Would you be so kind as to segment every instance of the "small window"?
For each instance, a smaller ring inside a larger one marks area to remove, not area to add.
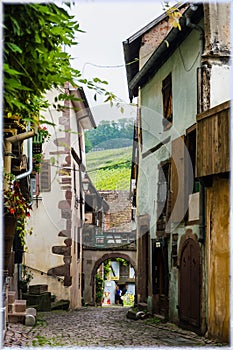
[[[171,72],[162,82],[162,86],[163,104],[163,122],[164,130],[168,130],[172,125],[173,119],[172,100],[172,81]]]
[[[43,192],[50,192],[51,190],[51,176],[50,161],[48,160],[43,160],[42,165],[41,163],[40,181],[40,191]]]

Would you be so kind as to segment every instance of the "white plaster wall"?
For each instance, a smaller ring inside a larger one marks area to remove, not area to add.
[[[149,213],[151,218],[150,223],[150,229],[151,239],[155,238],[156,234],[157,209],[157,200],[158,168],[158,164],[162,161],[169,159],[170,155],[170,144],[162,146],[157,152],[152,153],[147,157],[145,159],[141,159],[139,170],[139,180],[143,185],[139,185],[137,194],[139,199],[138,204],[138,211],[141,215]]]
[[[211,69],[210,84],[211,88],[210,89],[210,108],[217,106],[217,105],[227,101],[231,99],[232,91],[231,92],[232,84],[231,79],[232,77],[230,73],[230,67],[229,65],[225,65],[221,64],[223,65],[213,65]]]
[[[58,255],[53,254],[51,250],[53,245],[63,245],[64,237],[58,237],[58,233],[64,229],[65,229],[65,220],[61,218],[61,212],[58,206],[59,201],[65,200],[65,191],[61,189],[59,182],[58,168],[63,161],[64,163],[64,156],[51,155],[50,152],[56,152],[59,148],[53,142],[54,137],[64,136],[64,132],[59,132],[60,126],[53,127],[48,125],[47,127],[51,134],[50,140],[43,145],[44,159],[50,159],[54,156],[55,162],[54,166],[51,165],[51,192],[41,192],[37,202],[33,200],[33,209],[28,227],[33,227],[33,232],[31,236],[27,236],[26,243],[28,248],[25,257],[25,261],[28,266],[38,269],[45,273],[49,268],[63,264],[63,257]],[[51,114],[44,112],[45,118],[52,122],[56,122],[61,115],[61,114],[52,109]]]
[[[180,50],[183,55],[183,61],[178,50],[169,58],[150,81],[145,86],[141,88],[140,98],[141,102],[142,136],[143,141],[142,154],[158,144],[164,140],[169,136],[174,139],[184,134],[186,129],[195,123],[197,110],[197,91],[196,70],[200,63],[200,55],[198,53],[200,49],[199,34],[197,31],[193,31],[181,45]],[[137,215],[149,214],[151,218],[151,231],[152,239],[155,232],[155,225],[157,217],[157,175],[158,164],[162,161],[170,158],[170,143],[163,145],[159,150],[140,160],[138,194],[138,208]],[[169,130],[164,132],[162,123],[163,113],[162,88],[162,82],[171,71],[172,73],[173,114],[173,126]],[[190,68],[193,64],[193,68],[188,73],[185,69]]]
[[[162,139],[168,135],[170,131],[163,132],[162,127],[163,106],[162,95],[162,82],[171,71],[172,75],[173,112],[173,128],[181,135],[185,133],[186,128],[195,123],[197,110],[197,89],[196,70],[199,65],[200,67],[200,55],[198,56],[200,49],[199,34],[197,31],[193,31],[180,46],[180,51],[177,49],[169,59],[164,64],[155,75],[145,86],[141,88],[142,119],[143,139],[146,143],[146,147],[150,148],[155,146],[154,139],[150,136],[158,137]],[[184,69],[190,69],[193,64],[193,67],[189,72]],[[183,58],[182,61],[181,54]]]
[[[33,200],[33,211],[28,226],[33,228],[33,232],[31,236],[27,236],[26,240],[27,250],[24,263],[32,269],[34,277],[30,284],[39,284],[43,283],[48,284],[48,290],[52,293],[56,295],[57,299],[70,299],[72,309],[81,305],[81,272],[82,251],[80,254],[80,260],[77,259],[77,227],[81,225],[79,211],[74,209],[74,198],[72,198],[72,219],[71,238],[73,239],[72,250],[72,257],[70,269],[72,280],[72,287],[64,287],[63,282],[63,277],[47,276],[47,271],[51,268],[64,264],[63,255],[52,254],[52,246],[65,246],[64,241],[67,237],[58,237],[59,232],[66,229],[66,220],[61,217],[61,211],[58,206],[59,202],[66,199],[65,194],[66,188],[61,185],[61,177],[58,172],[59,168],[66,163],[65,158],[68,154],[51,154],[64,150],[64,145],[58,146],[54,143],[54,139],[65,137],[66,134],[64,126],[59,124],[59,120],[62,116],[62,112],[58,112],[52,108],[43,113],[46,119],[57,125],[53,126],[48,125],[47,128],[51,135],[50,140],[43,145],[44,159],[54,159],[54,163],[51,167],[51,192],[41,192],[37,202]],[[70,127],[72,131],[70,134],[70,143],[79,155],[77,138],[78,138],[76,117],[73,111],[70,120]],[[57,93],[56,89],[48,93],[48,99],[52,102]],[[79,193],[79,174],[77,170],[76,179],[77,193]]]
[[[42,200],[38,200],[38,207],[34,201],[33,206],[33,213],[29,222],[29,227],[33,227],[32,235],[27,235],[26,242],[27,250],[25,254],[26,261],[26,265],[39,270],[46,274],[48,269],[54,266],[61,265],[63,264],[62,256],[52,254],[52,246],[57,245],[63,245],[64,237],[58,237],[58,234],[61,228],[58,223],[54,223],[51,218],[50,213],[51,212],[55,213],[56,209],[54,204],[54,210],[52,210],[52,205],[50,201],[52,211],[48,212],[45,208]]]
[[[157,145],[170,136],[172,141],[185,133],[187,128],[191,126],[196,122],[197,106],[197,76],[196,72],[201,60],[199,34],[197,31],[193,31],[182,44],[164,64],[145,86],[141,88],[140,97],[142,118],[142,134],[143,144],[139,162],[140,166],[139,170],[138,189],[138,204],[137,215],[149,214],[150,220],[150,230],[151,238],[156,238],[157,202],[158,166],[161,161],[169,160],[171,153],[171,142],[167,143],[156,151],[142,159],[142,154]],[[173,115],[173,125],[168,131],[163,131],[163,123],[162,125],[163,113],[162,82],[171,71],[172,75]],[[176,306],[178,305],[178,273],[177,268],[171,268],[171,246],[168,246],[168,261],[170,273],[170,307],[169,309],[171,320],[178,321],[178,311]],[[178,234],[180,241],[180,236],[186,231],[183,223],[176,227],[171,229]],[[198,233],[198,227],[191,226],[193,230]]]

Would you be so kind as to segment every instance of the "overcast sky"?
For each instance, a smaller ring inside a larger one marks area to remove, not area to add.
[[[127,84],[122,42],[138,31],[157,17],[163,12],[162,7],[162,2],[155,0],[128,0],[124,1],[118,0],[78,0],[72,8],[72,12],[80,24],[80,28],[87,33],[78,34],[78,44],[76,48],[72,49],[72,56],[75,57],[73,64],[75,67],[82,71],[84,78],[90,78],[97,77],[109,81],[108,90],[113,92],[120,98],[127,103],[129,103]],[[90,106],[95,106],[96,104],[89,92],[85,90]],[[116,66],[108,69],[107,66]],[[100,103],[100,97],[97,103]]]

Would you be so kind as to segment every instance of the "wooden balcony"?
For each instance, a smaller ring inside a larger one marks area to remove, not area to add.
[[[197,115],[197,142],[196,175],[198,178],[226,173],[230,171],[230,100]]]

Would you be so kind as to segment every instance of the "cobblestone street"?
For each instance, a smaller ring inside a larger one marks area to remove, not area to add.
[[[36,326],[32,327],[27,327],[21,324],[9,324],[6,333],[4,347],[57,347],[61,346],[68,347],[133,347],[186,347],[203,347],[224,346],[224,344],[219,344],[197,335],[195,333],[183,330],[169,323],[158,323],[152,318],[141,320],[131,320],[126,317],[127,308],[121,307],[86,307],[71,312],[67,311],[57,311],[38,313]]]

